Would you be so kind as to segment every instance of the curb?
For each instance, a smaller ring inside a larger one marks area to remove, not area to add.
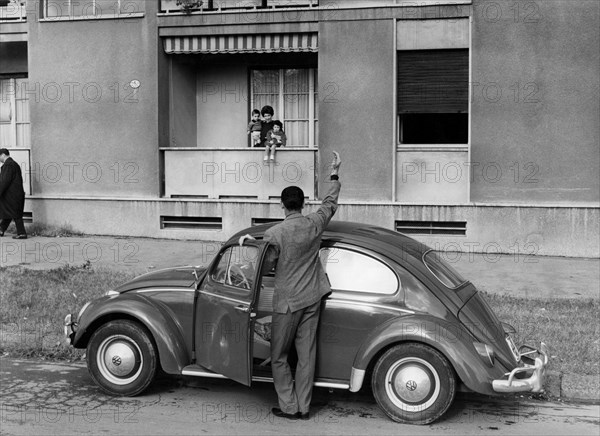
[[[562,373],[554,371],[547,371],[544,389],[549,396],[566,400],[578,401],[596,403],[600,403],[600,379],[598,376],[573,374],[569,373]]]

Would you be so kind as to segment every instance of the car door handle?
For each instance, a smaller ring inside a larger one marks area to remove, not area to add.
[[[242,312],[247,313],[250,311],[250,307],[249,306],[237,305],[239,306],[235,306],[235,309]]]

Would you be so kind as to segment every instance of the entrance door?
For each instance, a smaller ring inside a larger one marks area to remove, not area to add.
[[[246,385],[251,385],[252,367],[252,352],[255,306],[261,281],[260,268],[267,244],[263,242],[247,241],[243,247],[236,244],[223,247],[219,255],[212,264],[204,282],[200,287],[197,306],[196,345],[197,362],[203,367]]]

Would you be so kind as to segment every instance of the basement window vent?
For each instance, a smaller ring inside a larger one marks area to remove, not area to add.
[[[33,222],[33,213],[31,212],[24,212],[23,215],[23,222],[26,224],[32,224]]]
[[[273,223],[277,223],[283,221],[283,219],[279,218],[252,218],[252,222],[251,220],[252,226],[254,226],[264,224]]]
[[[190,229],[207,230],[222,230],[222,218],[218,217],[206,217],[174,216],[160,216],[160,223],[161,229]]]
[[[466,235],[466,227],[467,223],[462,221],[396,221],[395,226],[397,231],[406,234],[433,235]]]
[[[200,198],[204,199],[205,198],[209,198],[209,196],[207,195],[171,195],[170,198],[178,198],[189,199]]]

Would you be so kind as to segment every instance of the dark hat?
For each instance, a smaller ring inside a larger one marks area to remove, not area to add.
[[[7,155],[8,157],[10,154],[9,152],[8,149],[4,148],[0,148],[0,155],[3,154]]]

